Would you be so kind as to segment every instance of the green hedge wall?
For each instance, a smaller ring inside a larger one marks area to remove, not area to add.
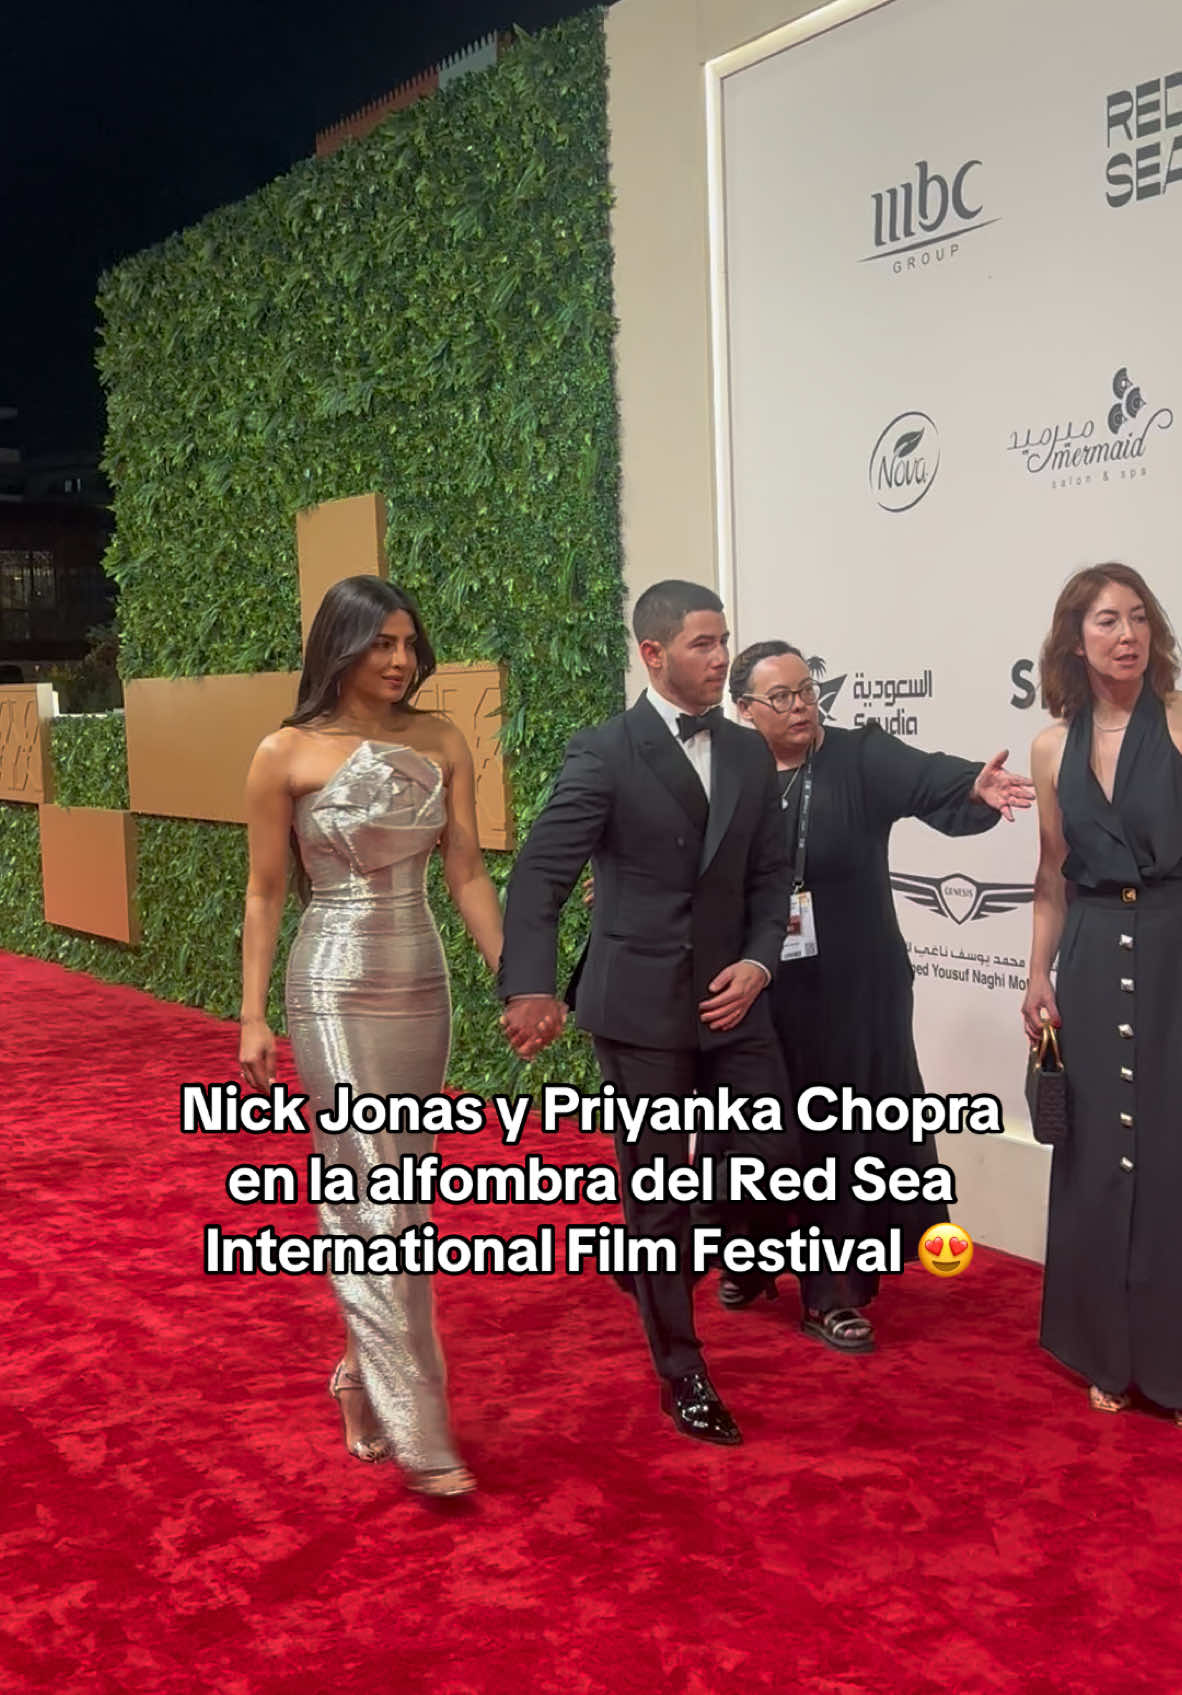
[[[294,513],[311,504],[377,489],[387,495],[389,576],[416,594],[442,660],[507,662],[506,749],[520,834],[537,814],[569,733],[618,709],[624,663],[602,16],[596,11],[519,42],[495,68],[466,77],[327,159],[307,161],[251,197],[120,266],[102,280],[100,370],[108,398],[107,470],[114,488],[117,527],[106,565],[120,585],[121,672],[125,678],[298,669],[300,641]],[[236,1010],[244,848],[239,828],[148,819],[141,826],[142,953],[49,933],[0,892],[0,945],[55,957],[224,1014]],[[468,1088],[512,1083],[487,979],[435,879],[432,893],[451,964],[457,1020],[450,1079]],[[124,805],[115,720],[88,718],[54,732],[63,801]],[[33,889],[26,809],[4,808],[0,865]],[[583,1042],[568,1036],[529,1077],[592,1075]],[[565,927],[568,964],[583,920],[574,902]],[[508,856],[488,856],[498,883],[508,874]]]

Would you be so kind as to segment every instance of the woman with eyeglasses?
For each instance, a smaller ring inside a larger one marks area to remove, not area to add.
[[[896,820],[914,816],[949,836],[978,834],[1033,803],[1033,786],[1004,769],[1005,751],[983,765],[939,753],[925,753],[884,732],[876,722],[855,730],[821,726],[817,687],[799,650],[780,640],[751,645],[733,660],[729,689],[742,717],[761,733],[777,761],[793,882],[792,918],[771,992],[773,1015],[795,1093],[817,1084],[874,1098],[924,1093],[912,1032],[912,969],[896,917],[889,876],[889,836]],[[834,1137],[823,1153],[837,1155],[838,1200],[820,1204],[810,1218],[829,1238],[887,1238],[892,1227],[901,1229],[905,1258],[914,1258],[923,1232],[946,1217],[944,1206],[926,1200],[861,1202],[850,1193],[854,1159],[874,1155],[890,1168],[937,1163],[930,1138],[918,1147],[895,1133],[874,1131]],[[802,1277],[804,1333],[843,1353],[867,1353],[875,1346],[873,1327],[863,1311],[877,1292],[879,1275],[855,1270]],[[743,1306],[763,1291],[723,1278],[719,1297],[726,1306]]]

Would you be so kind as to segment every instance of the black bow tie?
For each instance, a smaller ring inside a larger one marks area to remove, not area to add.
[[[705,713],[697,716],[684,713],[678,714],[677,723],[679,740],[685,741],[702,731],[710,730],[713,725],[722,715],[722,707],[714,707]]]

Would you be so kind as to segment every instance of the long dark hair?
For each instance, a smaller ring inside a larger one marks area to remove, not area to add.
[[[378,577],[359,575],[337,581],[325,594],[309,631],[295,710],[282,724],[299,727],[332,713],[339,701],[341,680],[351,665],[373,645],[391,612],[407,612],[415,634],[415,672],[400,704],[410,707],[413,696],[436,670],[436,657],[413,599],[404,591]],[[290,839],[296,892],[302,906],[308,905],[310,884],[294,827]]]
[[[1180,663],[1176,642],[1167,616],[1139,573],[1124,564],[1111,562],[1078,570],[1067,582],[1057,600],[1050,629],[1039,656],[1043,706],[1056,717],[1070,720],[1089,701],[1091,692],[1085,659],[1074,650],[1082,643],[1082,622],[1091,605],[1110,582],[1132,589],[1144,605],[1150,630],[1150,650],[1146,679],[1159,698],[1168,695],[1174,688]]]
[[[288,726],[301,726],[332,713],[338,703],[342,677],[373,644],[391,612],[407,612],[415,632],[415,673],[401,703],[407,705],[436,669],[436,657],[413,599],[404,591],[382,579],[359,574],[333,583],[323,598],[309,632],[295,710],[283,723]]]

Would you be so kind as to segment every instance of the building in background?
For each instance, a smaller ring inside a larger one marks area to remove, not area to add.
[[[19,447],[9,441],[10,427],[17,416],[17,408],[0,404],[0,502],[21,499],[23,474]]]
[[[512,43],[512,36],[493,32],[466,48],[450,56],[437,66],[432,66],[328,129],[317,134],[315,152],[318,157],[334,153],[348,141],[365,136],[395,111],[401,110],[445,87],[467,74],[494,65]]]
[[[16,408],[0,406],[0,682],[58,679],[83,661],[92,647],[91,632],[113,622],[116,587],[103,571],[102,560],[113,529],[107,483],[99,468],[98,454],[48,453],[25,458],[14,441]]]

